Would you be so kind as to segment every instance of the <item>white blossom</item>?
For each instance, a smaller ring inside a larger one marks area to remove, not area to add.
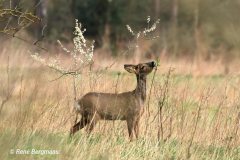
[[[32,54],[31,57],[35,60],[55,70],[64,74],[64,73],[71,72],[78,72],[77,69],[79,70],[80,69],[85,65],[86,65],[90,64],[93,60],[94,45],[94,41],[90,44],[92,45],[87,45],[87,41],[83,35],[86,30],[87,29],[83,29],[82,31],[82,27],[80,23],[79,24],[77,19],[75,25],[75,30],[73,33],[74,36],[73,41],[74,47],[72,51],[69,50],[65,47],[62,44],[59,40],[57,41],[60,46],[63,50],[65,52],[69,54],[67,55],[70,55],[72,61],[71,66],[64,66],[63,63],[61,63],[59,59],[55,58],[51,58],[50,60],[47,60],[43,58],[37,53]]]
[[[143,34],[146,35],[148,33],[152,32],[156,29],[157,25],[160,21],[160,19],[159,19],[154,23],[153,24],[150,28],[146,29],[147,28],[144,29]]]
[[[147,18],[147,22],[149,25],[150,20],[151,20],[149,15]]]
[[[133,31],[129,25],[126,25],[127,28],[130,33],[134,36],[135,35]]]
[[[140,37],[144,37],[145,36],[149,33],[155,31],[157,27],[157,25],[160,21],[160,19],[159,19],[153,23],[151,27],[149,29],[149,24],[151,20],[150,16],[148,16],[147,19],[148,28],[146,28],[143,30],[137,31],[139,32],[134,32],[130,26],[128,25],[126,25],[127,29],[130,33],[130,34],[134,36],[135,42],[136,44],[134,46],[135,48],[139,48],[138,40]],[[135,34],[136,33],[138,34]]]

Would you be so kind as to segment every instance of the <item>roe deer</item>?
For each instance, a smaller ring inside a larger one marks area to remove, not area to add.
[[[135,90],[118,94],[104,93],[100,93],[92,92],[88,93],[76,102],[75,108],[77,112],[81,114],[81,120],[72,127],[70,133],[71,136],[76,132],[81,129],[87,125],[87,130],[89,134],[93,129],[98,120],[127,120],[128,133],[131,141],[133,138],[133,132],[135,132],[136,139],[138,138],[139,130],[139,122],[140,118],[143,113],[144,109],[144,103],[146,99],[146,76],[152,71],[154,67],[157,67],[155,61],[147,63],[143,63],[136,65],[132,65],[128,64],[124,65],[124,69],[131,73],[135,73],[137,80],[137,85]]]

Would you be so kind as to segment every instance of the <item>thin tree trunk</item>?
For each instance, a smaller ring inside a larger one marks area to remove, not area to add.
[[[36,11],[36,16],[37,16],[42,19],[41,23],[39,24],[37,24],[35,32],[35,38],[36,36],[37,40],[41,40],[43,37],[44,32],[43,30],[45,26],[47,23],[47,0],[35,0],[35,5],[36,9],[35,13]]]
[[[159,19],[160,15],[160,6],[161,2],[160,4],[161,0],[155,0],[155,4],[154,2],[155,8],[155,19]]]
[[[178,29],[177,31],[178,27],[178,17],[179,1],[177,0],[173,0],[172,16],[172,22],[173,38],[173,54],[176,55],[178,51]]]
[[[203,46],[201,44],[201,37],[200,30],[199,13],[199,2],[200,2],[199,0],[195,0],[195,4],[194,17],[194,32],[195,46],[194,57],[196,61],[196,67],[198,68],[196,68],[198,72],[198,74],[202,74],[203,70],[202,71],[201,61],[207,57],[208,56],[204,55]]]
[[[110,18],[110,4],[108,4],[112,2],[108,2],[107,8],[106,12],[107,12],[105,25],[104,28],[104,33],[102,41],[103,45],[103,47],[107,53],[111,53],[111,46],[112,44],[111,39],[110,35],[111,37],[111,33]]]
[[[195,56],[199,57],[200,40],[199,35],[199,0],[196,0],[196,3],[194,13],[194,30],[195,46]]]

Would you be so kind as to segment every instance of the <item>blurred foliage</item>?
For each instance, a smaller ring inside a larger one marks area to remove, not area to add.
[[[70,41],[74,24],[74,19],[78,19],[82,23],[83,27],[87,29],[85,34],[91,39],[95,39],[99,47],[104,46],[104,37],[108,37],[112,50],[123,46],[119,44],[127,43],[130,37],[125,26],[127,23],[135,30],[142,28],[147,27],[146,19],[148,15],[155,20],[160,17],[160,38],[152,42],[152,52],[157,52],[166,49],[168,53],[181,54],[194,54],[199,48],[208,54],[220,54],[218,52],[238,54],[240,49],[240,20],[238,16],[240,13],[240,0],[150,0],[73,0],[69,1],[61,0],[53,0],[49,1],[45,0],[37,0],[33,1],[27,0],[12,0],[12,2],[19,1],[17,8],[21,10],[26,9],[36,13],[36,8],[40,6],[39,3],[45,3],[44,8],[48,11],[45,18],[47,26],[46,33],[47,39],[51,41],[57,39]],[[0,7],[7,6],[9,0],[1,0]],[[176,13],[173,12],[177,7]]]

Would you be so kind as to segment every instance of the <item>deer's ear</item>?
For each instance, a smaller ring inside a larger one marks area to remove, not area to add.
[[[136,66],[134,65],[125,64],[124,67],[124,69],[130,73],[136,73]]]

